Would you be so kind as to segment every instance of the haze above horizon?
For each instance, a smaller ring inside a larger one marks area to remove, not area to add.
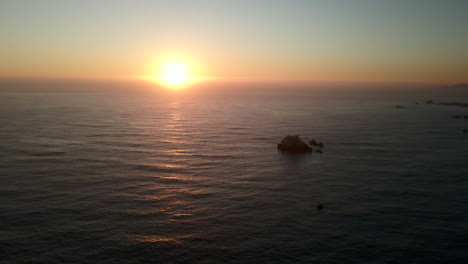
[[[160,69],[175,60],[189,69],[192,80],[281,80],[385,82],[468,83],[468,15],[468,1],[371,1],[367,0],[353,1],[260,1],[75,1],[19,1],[7,0],[0,3],[0,36],[2,40],[0,51],[0,78],[152,78],[158,76]],[[179,75],[173,82],[186,78]]]

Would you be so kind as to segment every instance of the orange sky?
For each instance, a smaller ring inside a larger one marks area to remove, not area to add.
[[[468,20],[463,11],[466,4],[427,4],[422,7],[414,3],[376,3],[362,0],[351,4],[346,1],[329,2],[299,1],[235,1],[223,4],[208,0],[195,3],[191,1],[174,1],[142,2],[138,5],[123,1],[108,2],[95,4],[91,1],[68,3],[61,1],[51,1],[27,3],[16,1],[5,1],[0,4],[0,34],[2,41],[0,52],[0,77],[83,78],[136,78],[158,75],[164,62],[177,60],[188,65],[191,75],[200,79],[233,80],[299,80],[324,81],[393,82],[455,83],[468,82],[468,35],[467,28]]]

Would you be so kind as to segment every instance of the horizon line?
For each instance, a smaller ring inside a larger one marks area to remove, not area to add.
[[[355,85],[409,85],[428,86],[441,85],[446,86],[467,85],[468,82],[452,81],[453,82],[441,81],[419,81],[413,80],[409,81],[397,80],[384,80],[380,81],[368,80],[332,80],[328,79],[324,80],[316,79],[290,79],[254,78],[224,78],[220,77],[216,78],[209,78],[205,77],[191,83],[194,85],[215,83],[266,83],[264,84],[271,83],[284,84],[289,83],[304,84]],[[54,82],[70,81],[75,82],[115,82],[119,81],[126,82],[135,82],[156,83],[149,78],[151,77],[139,76],[111,76],[64,76],[60,77],[44,76],[0,76],[0,82],[8,81],[19,82],[25,81]]]

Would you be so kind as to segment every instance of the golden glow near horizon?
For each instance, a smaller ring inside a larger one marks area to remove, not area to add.
[[[163,82],[171,86],[179,86],[185,84],[189,81],[188,70],[187,66],[184,64],[180,62],[171,62],[163,65],[162,74],[160,78]]]
[[[142,79],[168,87],[181,87],[211,80],[272,81],[377,82],[468,83],[468,37],[466,33],[468,1],[439,1],[426,5],[424,0],[404,1],[360,1],[273,1],[212,1],[203,5],[196,1],[146,1],[137,5],[129,1],[102,1],[98,6],[92,1],[83,0],[72,4],[61,1],[0,1],[0,78],[69,78]],[[171,66],[164,70],[171,61],[183,66]],[[82,19],[81,13],[87,13],[87,20]],[[242,17],[234,23],[232,19]]]

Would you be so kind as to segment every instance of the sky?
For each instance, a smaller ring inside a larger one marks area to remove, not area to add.
[[[135,78],[157,75],[160,65],[167,61],[181,61],[189,66],[191,75],[207,79],[236,80],[288,80],[346,82],[394,82],[455,83],[468,82],[468,1],[447,0],[443,1],[425,0],[395,1],[371,0],[323,0],[211,0],[164,1],[122,0],[105,1],[1,0],[0,8],[0,77],[79,78]]]

